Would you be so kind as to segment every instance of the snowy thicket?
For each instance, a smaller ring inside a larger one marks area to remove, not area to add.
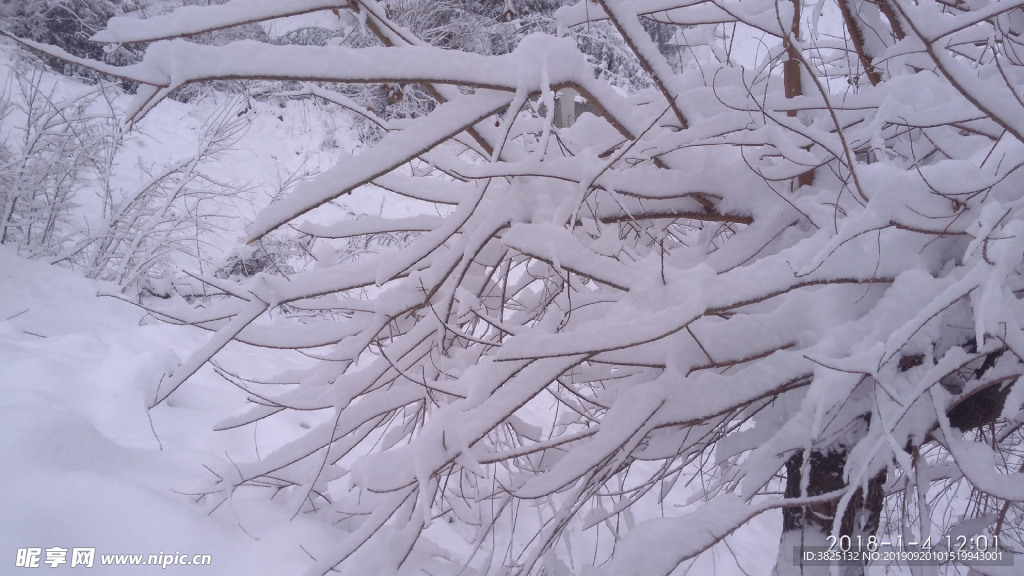
[[[489,55],[432,47],[389,19],[386,5],[367,0],[234,0],[220,5],[188,7],[143,21],[116,17],[93,39],[110,43],[153,41],[140,62],[125,68],[84,61],[53,47],[29,46],[140,84],[129,122],[136,121],[182,85],[227,78],[287,79],[342,102],[325,84],[417,84],[438,103],[426,116],[391,121],[362,110],[388,133],[375,146],[341,162],[263,211],[248,231],[250,244],[286,225],[312,238],[313,270],[239,280],[204,278],[221,296],[199,310],[174,300],[153,313],[210,330],[210,340],[162,382],[154,401],[164,402],[229,342],[305,351],[317,364],[277,374],[221,374],[251,395],[252,409],[220,424],[223,429],[250,426],[292,410],[315,413],[319,424],[261,459],[220,468],[200,501],[215,510],[242,488],[261,490],[292,513],[318,515],[348,533],[309,573],[480,574],[669,574],[770,510],[784,509],[777,572],[793,574],[792,545],[836,535],[937,537],[969,528],[1020,548],[1024,475],[1020,436],[1024,347],[1022,290],[1024,121],[1021,3],[1014,0],[961,3],[843,0],[804,6],[785,1],[587,0],[558,11],[559,35],[528,34],[509,54]],[[316,11],[371,31],[380,47],[284,46],[246,40],[213,47],[171,37]],[[625,95],[596,76],[574,39],[598,21],[614,26],[653,88]],[[332,201],[373,187],[422,206],[420,216],[340,218]],[[590,107],[571,127],[557,128],[537,108],[552,110],[556,90],[572,87]],[[685,67],[668,59],[641,21],[672,24],[693,60]],[[407,241],[348,258],[346,239],[404,233]]]
[[[88,277],[113,281],[123,286],[148,290],[149,276],[164,276],[177,259],[194,265],[208,259],[210,237],[225,225],[224,215],[245,189],[245,184],[219,181],[208,174],[208,163],[236,143],[252,119],[239,111],[236,101],[224,104],[203,120],[191,149],[145,163],[135,152],[153,141],[145,135],[126,131],[117,116],[118,99],[124,99],[115,87],[103,84],[90,86],[59,82],[34,59],[4,56],[4,89],[0,94],[0,244],[15,245],[24,256],[45,259],[53,263],[68,263]]]

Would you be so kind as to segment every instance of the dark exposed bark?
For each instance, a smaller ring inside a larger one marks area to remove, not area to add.
[[[865,487],[858,488],[848,504],[840,521],[840,535],[867,537],[876,533],[879,528],[884,501],[884,486],[888,471],[882,470],[868,481]],[[843,489],[847,486],[842,474],[849,454],[846,448],[839,447],[827,452],[811,452],[806,496],[813,496]],[[838,513],[838,500],[806,506],[783,508],[783,532],[802,531],[809,528],[825,534],[832,534],[834,521]],[[785,497],[790,498],[801,497],[803,453],[799,452],[788,459],[785,464],[786,476]]]
[[[648,53],[641,49],[636,42],[640,39],[634,37],[616,15],[616,13],[606,0],[595,0],[595,2],[603,7],[608,16],[610,21],[617,30],[624,41],[659,90],[664,96],[679,124],[679,129],[685,129],[689,127],[689,122],[676,101],[676,96],[659,73],[655,65],[648,57]]]
[[[960,398],[952,405],[947,414],[951,426],[964,431],[971,430],[994,423],[1002,412],[1007,397],[1009,393],[1009,387],[1002,386],[1002,381],[996,381],[987,386],[974,391],[967,396]],[[975,380],[980,379],[986,372],[992,368],[1004,353],[1006,349],[999,349],[986,355],[981,365],[971,375]],[[964,348],[969,352],[976,352],[977,345],[974,339],[969,339]]]
[[[994,384],[981,389],[955,404],[948,414],[950,425],[963,431],[971,430],[994,423],[1001,413],[1010,388]]]
[[[801,74],[801,60],[798,49],[788,36],[783,40],[787,50],[788,59],[783,63],[783,74],[784,92],[786,98],[793,98],[803,94]],[[801,0],[795,0],[791,32],[791,38],[798,39],[800,34]],[[797,188],[813,183],[814,170],[812,169],[797,176],[795,184]],[[786,115],[794,118],[797,114],[797,110],[789,110]]]
[[[868,481],[866,486],[859,488],[851,499],[839,523],[840,530],[838,536],[850,536],[855,542],[858,535],[864,538],[876,534],[879,527],[885,498],[884,487],[888,471],[882,470]],[[954,403],[947,414],[951,426],[966,431],[993,424],[1001,414],[1010,389],[995,382],[978,390]],[[843,473],[849,453],[847,448],[840,446],[823,451],[815,451],[810,454],[806,496],[813,496],[847,488]],[[838,511],[838,500],[805,506],[783,508],[783,531],[802,531],[809,528],[825,534],[831,534]],[[804,452],[797,452],[785,462],[786,479],[785,496],[789,498],[800,498]],[[996,364],[1004,350],[998,350],[989,354],[971,376],[977,380]],[[919,354],[901,356],[898,361],[898,369],[903,372],[923,364],[924,356]],[[970,340],[965,347],[972,350],[975,346]],[[908,444],[907,451],[912,452],[915,448]]]
[[[795,45],[787,37],[784,42],[786,46],[788,58],[783,64],[784,86],[785,98],[793,98],[802,95],[801,65],[799,54]],[[794,4],[794,9],[791,33],[792,38],[799,38],[800,30],[801,2],[797,0]],[[792,117],[796,117],[796,110],[791,110],[786,113]]]
[[[881,80],[881,76],[872,64],[873,54],[868,54],[863,32],[861,19],[855,12],[854,0],[840,0],[839,5],[842,16],[855,51],[868,79],[872,85],[877,85]]]
[[[884,16],[889,20],[894,36],[896,40],[903,40],[906,36],[902,22],[897,11],[892,5],[892,0],[875,0]]]

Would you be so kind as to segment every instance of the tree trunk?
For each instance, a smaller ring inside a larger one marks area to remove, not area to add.
[[[783,39],[787,50],[788,58],[783,64],[783,74],[784,92],[786,98],[794,98],[803,94],[801,74],[802,63],[798,49],[789,37]],[[795,0],[791,33],[793,39],[799,39],[800,31],[801,5],[802,0]],[[798,175],[795,181],[795,188],[813,184],[814,171],[812,169]],[[786,114],[791,117],[797,117],[796,110],[790,110]]]
[[[832,534],[833,524],[838,512],[838,500],[804,506],[783,508],[783,535],[781,539],[777,572],[781,576],[796,574],[805,576],[829,574],[829,567],[802,566],[794,559],[794,548],[800,546],[824,546],[827,535]],[[856,543],[858,535],[864,540],[876,533],[879,527],[884,500],[883,488],[887,475],[885,469],[867,481],[866,490],[859,487],[843,513],[838,536],[849,536]],[[847,485],[842,476],[849,451],[844,447],[837,447],[827,452],[811,452],[806,496],[813,496],[844,489]],[[801,497],[803,453],[799,452],[788,459],[785,465],[786,477],[785,497],[790,498]],[[839,572],[844,576],[860,576],[864,574],[864,566],[846,566]]]
[[[827,536],[832,534],[834,521],[838,513],[838,500],[810,505],[783,508],[783,527],[776,570],[777,576],[829,576],[829,567],[815,566],[802,566],[794,554],[794,547],[825,546]],[[810,456],[806,493],[802,495],[803,452],[797,452],[785,462],[786,479],[785,498],[813,496],[844,489],[847,485],[844,479],[844,470],[848,455],[848,447],[834,446],[826,451],[813,451]],[[884,469],[868,481],[866,487],[859,488],[851,499],[840,521],[837,537],[849,536],[856,547],[859,538],[863,542],[878,531],[885,499],[884,488],[888,473]],[[1010,389],[996,381],[956,401],[949,409],[947,415],[951,426],[965,432],[994,423],[1001,414]],[[1003,354],[1003,350],[998,350],[987,355],[971,377],[980,379]],[[901,372],[909,370],[923,363],[923,355],[913,355],[900,358],[899,365]],[[864,576],[865,566],[844,566],[840,572],[841,576]],[[968,348],[974,348],[975,344],[968,342]],[[907,452],[913,450],[914,446],[908,445]]]

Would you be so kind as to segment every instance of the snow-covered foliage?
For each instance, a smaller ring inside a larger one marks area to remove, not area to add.
[[[293,514],[319,515],[348,533],[308,573],[399,574],[670,574],[768,511],[784,508],[778,573],[792,573],[792,543],[821,540],[825,534],[871,535],[889,525],[909,538],[956,532],[958,519],[1020,548],[1024,471],[1020,449],[1023,355],[1024,114],[1019,1],[958,3],[843,0],[804,7],[787,1],[586,0],[558,11],[562,32],[607,20],[653,83],[652,89],[624,96],[595,73],[571,36],[529,35],[508,55],[485,55],[432,47],[389,19],[385,5],[368,0],[232,0],[222,5],[186,8],[147,20],[114,19],[93,39],[110,43],[150,41],[317,10],[352,15],[380,39],[382,47],[281,46],[247,40],[209,47],[178,39],[152,43],[141,62],[124,68],[84,61],[53,47],[27,45],[141,84],[129,120],[135,122],[181,86],[227,77],[366,84],[420,83],[438,104],[424,117],[389,121],[363,111],[387,132],[378,144],[320,174],[262,212],[248,231],[250,243],[285,225],[312,238],[316,267],[293,274],[240,279],[204,278],[226,298],[199,310],[175,301],[155,312],[211,331],[210,339],[161,383],[155,401],[163,403],[230,342],[303,350],[319,362],[279,374],[222,375],[251,396],[252,409],[220,424],[223,429],[252,426],[298,410],[316,413],[319,424],[261,459],[222,467],[200,501],[215,510],[240,490],[262,490]],[[341,218],[331,202],[376,188],[423,205],[418,216]],[[570,86],[596,111],[558,129],[534,111]],[[640,19],[674,24],[694,63],[683,68],[667,59]],[[408,232],[407,242],[345,259],[346,238]]]
[[[71,265],[88,277],[113,281],[124,287],[146,287],[149,275],[164,275],[178,261],[186,260],[192,266],[208,257],[210,236],[224,226],[225,212],[237,210],[231,203],[245,192],[245,184],[210,177],[208,163],[236,143],[252,120],[240,111],[237,100],[217,107],[201,123],[191,149],[180,156],[143,162],[137,151],[154,142],[150,137],[126,130],[117,117],[122,94],[113,86],[101,84],[62,83],[35,59],[15,57],[3,52],[6,85],[0,99],[0,243],[16,246],[23,255]]]
[[[237,142],[248,126],[250,120],[233,105],[219,107],[204,123],[194,150],[183,158],[174,159],[155,171],[143,170],[137,189],[125,191],[111,185],[115,162],[127,136],[117,122],[108,123],[109,132],[103,141],[105,152],[100,172],[101,182],[102,217],[70,253],[85,251],[83,268],[87,277],[116,281],[119,285],[136,284],[156,266],[169,264],[173,253],[187,254],[195,261],[202,261],[204,250],[199,247],[217,227],[212,218],[240,192],[235,184],[220,182],[203,173],[204,164]]]
[[[91,116],[87,111],[97,95],[91,91],[63,98],[55,96],[52,83],[44,83],[41,69],[22,63],[13,63],[4,95],[0,95],[0,112],[4,119],[3,143],[0,150],[0,244],[18,244],[33,254],[57,251],[65,242],[66,224],[76,195],[89,168],[98,139],[92,128]]]

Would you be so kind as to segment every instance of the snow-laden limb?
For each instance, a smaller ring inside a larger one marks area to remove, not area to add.
[[[224,4],[211,6],[182,6],[167,14],[141,19],[125,17],[111,18],[104,30],[93,35],[92,40],[97,42],[119,43],[148,42],[170,38],[192,35],[228,27],[323,10],[338,10],[347,8],[349,3],[344,0],[297,0],[284,3],[273,0],[232,0]]]
[[[27,47],[59,59],[68,62],[114,77],[132,81],[151,86],[165,85],[169,80],[167,76],[156,70],[112,65],[98,61],[76,56],[59,47],[14,36],[4,30],[0,29],[0,35],[10,38]]]
[[[910,21],[911,25],[921,36],[921,40],[929,44],[950,35],[957,31],[975,26],[1022,7],[1024,3],[1019,0],[1010,0],[991,2],[960,14],[952,14],[936,19],[933,14],[911,8],[904,11],[904,15]]]
[[[658,50],[657,46],[640,24],[636,14],[623,7],[617,0],[598,0],[598,4],[602,7],[617,29],[664,96],[681,128],[685,129],[690,125],[686,113],[677,99],[682,95],[682,91],[668,62]]]
[[[162,381],[153,405],[159,404],[165,400],[183,383],[240,333],[247,326],[266,311],[270,307],[267,303],[260,301],[250,303],[242,310],[226,325],[212,335],[207,343],[201,348],[192,353],[190,357],[173,372],[167,380]]]
[[[664,576],[669,574],[683,561],[693,557],[717,543],[770,506],[751,506],[741,498],[731,495],[723,495],[682,518],[649,520],[637,526],[616,548],[616,552],[611,561],[593,574],[602,576],[623,575],[633,576],[650,575]]]
[[[344,226],[334,225],[322,225],[306,221],[294,227],[301,233],[323,238],[330,238],[334,239],[399,232],[423,232],[435,229],[442,222],[441,218],[434,216],[416,216],[405,218],[385,218],[373,216],[368,216],[354,222],[346,222]]]
[[[901,15],[938,69],[975,107],[1010,133],[1019,141],[1024,138],[1024,107],[1013,86],[1008,84],[1005,74],[988,79],[986,74],[972,71],[969,64],[961,61],[942,44],[947,36],[956,30],[974,26],[987,21],[995,21],[1000,14],[1017,7],[1017,2],[995,2],[990,7],[957,19],[942,17],[894,3]],[[999,61],[997,55],[984,69],[999,68]],[[1006,49],[1014,51],[1015,39],[1002,42]]]
[[[389,135],[369,152],[337,165],[314,180],[301,186],[283,201],[264,211],[250,227],[250,241],[337,197],[390,172],[506,107],[512,98],[507,93],[484,91],[443,104],[399,133]]]
[[[624,0],[619,3],[623,11],[627,11],[651,21],[684,26],[693,26],[703,24],[729,24],[741,22],[771,34],[779,34],[779,28],[774,12],[774,4],[769,2],[750,3],[696,0]],[[584,0],[575,4],[562,6],[556,13],[555,18],[561,26],[572,27],[609,18],[608,13],[602,5]]]
[[[296,274],[212,282],[223,296],[206,310],[154,305],[154,314],[214,331],[210,343],[177,370],[162,398],[227,342],[300,350],[317,361],[279,375],[222,375],[251,396],[256,406],[221,423],[229,429],[304,411],[320,413],[319,423],[256,462],[239,462],[209,491],[221,501],[240,487],[266,491],[289,510],[339,522],[350,536],[313,573],[356,568],[373,555],[387,572],[411,572],[448,537],[438,573],[535,574],[583,565],[601,574],[665,574],[734,537],[769,509],[781,508],[786,547],[803,537],[866,536],[945,517],[996,514],[1006,538],[1021,519],[1019,390],[1005,388],[1024,374],[1023,144],[1019,26],[1006,12],[1016,2],[983,2],[946,15],[941,4],[853,3],[843,15],[822,4],[808,17],[814,33],[790,36],[792,2],[588,1],[562,10],[558,18],[584,43],[586,18],[611,18],[655,88],[625,97],[595,76],[572,37],[527,36],[509,55],[493,56],[432,48],[389,19],[386,5],[358,0],[349,8],[383,44],[376,48],[277,46],[249,41],[213,47],[177,40],[152,44],[141,63],[118,70],[149,83],[139,91],[139,114],[187,82],[246,77],[341,83],[422,82],[438,104],[421,117],[387,121],[385,138],[301,186],[262,213],[248,233],[253,240],[287,225],[309,236],[316,263]],[[668,59],[640,18],[671,23],[676,15],[694,27],[676,29],[694,54],[692,64]],[[181,13],[209,15],[218,26],[269,18],[287,8],[237,2]],[[356,216],[331,206],[340,196],[371,191],[415,209]],[[553,121],[554,92],[572,87],[587,106],[571,126]],[[986,503],[970,508],[950,489],[936,498],[933,483],[945,481],[990,495]],[[848,45],[817,31],[832,25],[879,32]],[[392,237],[353,260],[346,243]],[[798,77],[807,89],[786,94],[783,81]],[[678,510],[700,499],[708,503],[687,515]]]
[[[570,232],[563,230],[552,230],[542,225],[518,224],[502,235],[503,244],[531,257],[551,264],[555,270],[563,270],[627,291],[632,283],[632,274],[629,268],[613,258],[604,257],[588,249],[573,238]]]
[[[345,560],[354,553],[375,535],[388,533],[382,528],[394,514],[395,515],[411,495],[411,489],[402,492],[390,495],[387,501],[378,506],[359,530],[348,536],[329,556],[317,559],[317,563],[305,573],[309,576],[319,576],[332,571],[334,567]],[[412,543],[395,551],[392,546],[391,550],[381,549],[381,552],[398,552],[398,554],[385,554],[389,557],[393,555],[401,558],[407,555]]]

